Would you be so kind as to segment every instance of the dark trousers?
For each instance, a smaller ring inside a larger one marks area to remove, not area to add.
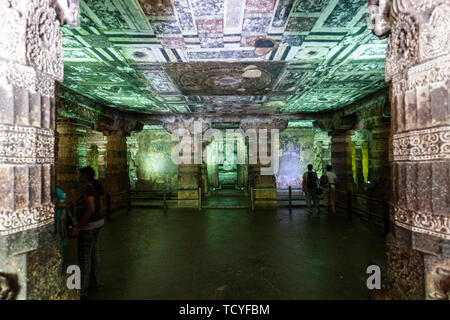
[[[94,287],[98,285],[97,279],[98,275],[99,263],[99,259],[97,247],[97,241],[99,233],[101,228],[97,228],[90,230],[81,230],[79,234],[78,241],[78,255],[79,265],[81,273],[81,295],[82,297],[87,295],[89,287]]]
[[[314,202],[314,206],[316,207],[319,212],[320,210],[320,205],[318,196],[314,188],[306,188],[305,192],[306,202],[307,206],[310,211],[312,210],[312,201]]]

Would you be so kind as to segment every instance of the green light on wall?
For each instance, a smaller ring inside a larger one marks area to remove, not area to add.
[[[356,184],[358,183],[357,179],[356,166],[356,149],[355,144],[352,144],[352,170],[354,183]]]
[[[362,168],[363,172],[364,182],[366,182],[368,181],[369,171],[369,146],[368,142],[363,142],[362,145]]]
[[[288,128],[312,128],[314,120],[289,120],[288,124]]]
[[[87,160],[88,165],[92,167],[93,168],[95,172],[95,176],[98,177],[99,165],[98,161],[99,153],[97,145],[92,145],[90,148],[89,157]]]

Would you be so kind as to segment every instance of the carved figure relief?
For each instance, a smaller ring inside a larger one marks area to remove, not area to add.
[[[429,257],[426,259],[426,263],[432,265],[427,268],[429,269],[427,273],[426,282],[427,299],[440,300],[446,300],[450,299],[450,264],[443,262],[436,262],[437,258],[433,257]]]
[[[418,26],[413,16],[405,14],[400,14],[394,22],[392,26],[392,33],[388,43],[386,55],[386,81],[390,81],[396,75],[406,70],[406,68],[413,66],[418,60],[418,53],[419,43],[418,38],[419,34],[418,30]]]
[[[447,31],[450,30],[450,6],[447,4],[442,4],[434,9],[427,23],[421,25],[420,36],[420,56],[421,60],[432,58],[442,54],[448,53],[450,50],[450,33]]]
[[[32,0],[27,20],[26,37],[26,54],[28,63],[38,71],[59,81],[63,81],[63,53],[62,40],[60,32],[60,23],[57,19],[56,12],[54,8],[50,6],[50,0]]]

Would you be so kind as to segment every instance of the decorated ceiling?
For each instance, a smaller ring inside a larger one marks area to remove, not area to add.
[[[160,113],[212,113],[269,114],[328,111],[342,107],[384,86],[384,59],[387,42],[372,35],[367,25],[367,0],[101,0],[80,0],[81,22],[78,28],[63,28],[65,79],[62,85],[101,103],[123,110],[149,114]]]

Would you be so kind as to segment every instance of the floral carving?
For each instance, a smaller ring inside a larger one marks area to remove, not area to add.
[[[450,221],[449,217],[438,215],[432,215],[431,213],[415,211],[398,207],[392,207],[391,215],[393,218],[393,222],[397,225],[412,231],[426,234],[434,236],[448,240],[450,240]]]
[[[0,210],[0,235],[7,235],[42,226],[52,222],[54,215],[54,205],[51,203],[42,206],[31,208],[27,208],[14,211],[10,211]]]
[[[393,149],[394,161],[418,161],[440,159],[450,159],[450,127],[443,127],[428,129],[411,131],[406,133],[396,134],[393,137]]]
[[[0,163],[15,163],[13,164],[24,163],[28,164],[37,163],[54,163],[54,134],[53,130],[45,129],[40,129],[29,127],[25,127],[0,125]]]

